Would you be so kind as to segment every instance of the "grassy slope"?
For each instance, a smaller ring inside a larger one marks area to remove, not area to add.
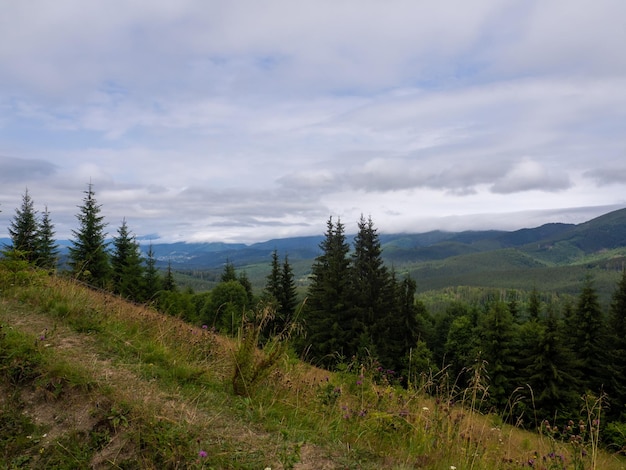
[[[576,448],[556,443],[546,437],[501,425],[500,417],[480,415],[475,409],[481,393],[459,396],[453,391],[442,392],[436,402],[418,388],[406,391],[382,383],[374,384],[375,369],[359,364],[340,374],[330,374],[284,356],[273,373],[247,396],[235,396],[231,390],[236,353],[241,343],[194,327],[141,306],[132,305],[107,294],[92,291],[66,280],[34,274],[10,275],[0,270],[0,467],[5,468],[295,468],[305,469],[356,468],[424,468],[428,469],[471,468],[483,469],[518,468],[536,455],[540,457],[554,450],[563,453],[570,463],[580,456]],[[598,469],[626,469],[625,461],[593,451],[593,447],[586,447],[585,468],[590,468],[595,457]]]

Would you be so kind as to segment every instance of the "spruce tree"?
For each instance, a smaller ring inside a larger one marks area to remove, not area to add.
[[[607,355],[608,359],[609,381],[607,385],[607,391],[611,405],[609,412],[615,419],[623,419],[626,415],[626,270],[625,270],[613,294],[609,312],[608,324],[609,336]]]
[[[540,419],[563,419],[572,416],[578,406],[579,375],[577,369],[577,363],[572,352],[564,341],[561,333],[557,314],[553,305],[549,304],[544,318],[539,321],[531,321],[524,325],[531,334],[526,335],[527,340],[519,350],[525,354],[520,362],[523,384],[527,384],[532,390],[534,402],[528,406],[534,406],[536,416]]]
[[[162,281],[157,268],[156,267],[156,259],[152,244],[150,243],[145,260],[144,278],[143,282],[144,288],[144,295],[142,300],[150,302],[156,299],[156,294],[162,289]]]
[[[450,362],[449,357],[449,351],[446,347],[446,345],[450,329],[455,319],[462,316],[470,314],[468,305],[459,301],[454,301],[447,306],[445,312],[437,316],[433,327],[432,338],[428,344],[433,353],[433,358],[435,362],[443,367],[447,366]]]
[[[220,282],[238,281],[235,268],[233,263],[231,262],[227,259],[225,265],[224,264],[224,269],[221,275]]]
[[[279,312],[283,323],[283,328],[292,321],[297,304],[297,293],[294,274],[287,255],[285,255],[282,266],[280,279],[281,289],[280,308]]]
[[[361,339],[352,346],[356,353],[363,354],[366,350],[377,355],[387,348],[386,344],[390,339],[383,331],[397,328],[392,324],[397,320],[392,313],[395,293],[390,274],[383,262],[381,244],[371,217],[366,220],[362,215],[358,223],[358,231],[354,241],[354,249],[351,259],[350,285],[351,295],[351,307],[354,311],[353,315],[359,330],[353,332],[355,340],[360,332]]]
[[[112,281],[114,292],[130,299],[138,301],[141,300],[143,290],[143,268],[139,245],[134,235],[130,234],[125,218],[118,230],[118,234],[113,241],[113,251],[111,255]]]
[[[580,364],[580,370],[582,377],[582,393],[588,389],[598,394],[605,385],[606,376],[605,333],[604,317],[598,300],[598,296],[594,286],[592,277],[587,275],[580,293],[573,317],[570,323],[570,333],[572,337],[572,348]]]
[[[528,302],[528,316],[531,321],[536,321],[539,319],[539,315],[541,310],[541,301],[540,296],[535,286],[532,290]]]
[[[171,261],[168,261],[168,265],[166,271],[162,284],[163,291],[173,292],[177,292],[177,286],[174,278],[172,269],[171,265]]]
[[[477,335],[477,326],[475,316],[469,312],[456,316],[454,316],[447,331],[447,337],[445,341],[445,361],[441,364],[446,367],[451,381],[462,387],[467,385],[469,377],[463,373],[471,367],[475,362],[479,355],[479,341]]]
[[[254,302],[254,298],[252,285],[245,270],[238,274],[237,281],[243,286],[247,296],[247,306],[251,306]]]
[[[336,225],[330,217],[327,223],[327,229],[324,240],[319,244],[322,254],[315,259],[311,271],[311,281],[308,291],[308,299],[305,305],[306,352],[310,359],[316,363],[329,367],[335,366],[340,358],[349,358],[356,353],[349,345],[350,336],[353,331],[353,319],[350,315],[348,300],[349,289],[349,261],[348,257],[349,247],[346,241],[343,225],[338,218]]]
[[[264,339],[268,339],[276,333],[281,331],[279,313],[281,306],[280,300],[282,287],[281,278],[281,273],[277,249],[272,252],[271,267],[270,272],[266,278],[266,283],[263,292],[263,299],[274,309],[274,317],[270,319],[267,322],[262,333]]]
[[[9,226],[8,229],[12,244],[9,248],[15,255],[33,264],[37,258],[38,240],[38,230],[37,215],[35,210],[33,201],[29,194],[28,189],[26,189],[23,196],[21,207],[16,209],[16,213]]]
[[[277,309],[280,301],[282,284],[281,286],[281,273],[278,254],[277,250],[272,251],[271,268],[270,272],[267,276],[264,291],[263,290],[264,297],[275,304]]]
[[[272,254],[271,269],[266,278],[266,283],[263,294],[267,302],[272,303],[275,309],[275,315],[273,319],[267,323],[264,334],[266,336],[282,332],[292,319],[297,303],[294,275],[286,255],[282,267],[279,261],[278,253],[275,249]]]
[[[379,337],[376,341],[379,360],[384,367],[395,371],[398,376],[408,377],[409,371],[409,353],[415,348],[420,337],[418,318],[419,312],[415,298],[416,282],[408,275],[401,281],[395,280],[395,273],[391,273],[391,284],[394,290],[393,304],[387,314],[382,316],[377,333]]]
[[[498,301],[491,303],[480,324],[481,348],[484,354],[483,358],[487,363],[486,369],[489,377],[489,397],[491,404],[495,405],[497,409],[504,410],[508,400],[514,388],[514,380],[513,373],[515,369],[516,352],[514,347],[515,335],[513,319],[507,305]]]
[[[37,257],[35,261],[36,265],[42,268],[51,270],[57,266],[59,251],[55,239],[55,233],[54,229],[47,206],[46,206],[42,215],[37,234]]]
[[[110,269],[104,230],[107,225],[104,221],[104,217],[100,215],[101,207],[96,201],[93,185],[89,182],[82,204],[79,208],[79,212],[76,216],[79,223],[79,228],[72,231],[74,237],[69,248],[69,264],[73,275],[82,280],[97,287],[107,287],[110,275]]]

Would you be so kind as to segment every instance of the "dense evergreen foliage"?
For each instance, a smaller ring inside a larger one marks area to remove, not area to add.
[[[56,244],[54,227],[47,206],[45,208],[41,218],[37,235],[36,243],[37,249],[37,256],[35,262],[36,265],[45,269],[53,269],[57,266],[59,254],[58,244]]]
[[[226,334],[237,335],[260,301],[274,305],[274,315],[263,331],[265,341],[287,329],[294,321],[302,323],[304,334],[293,342],[298,354],[315,364],[331,369],[376,364],[383,377],[410,387],[417,384],[461,390],[475,385],[477,371],[486,387],[485,410],[500,412],[507,419],[525,421],[532,426],[547,418],[556,423],[581,418],[581,397],[590,392],[606,406],[606,417],[619,428],[626,418],[626,272],[616,286],[608,310],[601,304],[591,274],[581,282],[578,294],[566,299],[538,289],[489,291],[474,288],[474,295],[451,296],[433,313],[417,295],[417,281],[406,272],[401,275],[383,262],[381,241],[371,218],[360,218],[352,245],[348,242],[342,222],[329,217],[319,255],[312,265],[306,299],[299,298],[289,257],[285,254],[281,264],[277,249],[273,251],[263,291],[257,299],[247,274],[227,260],[213,290],[196,294],[190,289],[180,288],[170,262],[163,276],[156,267],[155,253],[150,245],[145,258],[124,218],[108,251],[104,230],[106,225],[90,183],[77,216],[79,226],[69,251],[70,274],[95,287],[104,287],[131,300],[150,303],[160,310]],[[5,258],[49,269],[55,268],[59,254],[52,222],[47,207],[39,219],[27,189],[9,227],[12,244],[4,252]],[[626,440],[612,433],[615,445],[626,445]],[[299,300],[303,300],[302,317],[295,318]]]
[[[107,252],[106,234],[104,230],[107,225],[104,221],[104,216],[100,215],[101,207],[96,201],[93,186],[90,182],[84,194],[83,204],[79,208],[79,212],[76,216],[79,223],[79,228],[72,231],[74,238],[69,249],[70,267],[73,275],[89,284],[99,287],[107,287],[110,276],[109,258]]]
[[[329,367],[335,367],[340,361],[376,359],[385,370],[406,376],[409,364],[409,353],[420,337],[418,310],[415,304],[415,284],[408,276],[404,281],[398,282],[394,273],[390,272],[383,262],[380,240],[372,220],[361,217],[351,253],[340,220],[336,224],[329,218],[326,235],[320,246],[322,253],[313,264],[304,318],[307,335],[305,351],[311,361]]]
[[[15,215],[8,228],[12,244],[6,247],[5,253],[14,259],[20,259],[39,267],[50,270],[56,267],[58,259],[58,248],[54,239],[55,232],[49,213],[46,207],[39,220],[37,216],[37,212],[34,208],[34,203],[27,188],[22,199],[22,206],[16,209]]]
[[[118,230],[118,234],[113,241],[113,251],[110,257],[111,268],[112,274],[111,275],[113,291],[127,298],[138,300],[145,298],[144,275],[144,269],[139,246],[134,236],[130,233],[125,218]]]
[[[331,217],[328,221],[325,238],[320,245],[322,253],[314,262],[311,269],[311,280],[305,309],[306,351],[307,357],[324,366],[333,366],[356,353],[353,339],[364,331],[349,308],[349,262],[348,257],[349,249],[344,230],[344,226],[339,219],[335,224]]]
[[[26,189],[23,196],[21,207],[16,209],[15,216],[8,228],[12,243],[9,249],[13,251],[28,262],[34,263],[38,255],[38,246],[37,242],[38,236],[38,228],[37,217],[33,201],[29,194],[28,189]]]
[[[270,272],[267,276],[266,283],[263,293],[264,300],[273,305],[275,312],[274,317],[267,320],[263,333],[265,337],[283,332],[293,320],[298,301],[293,271],[286,255],[282,264],[280,264],[277,249],[272,252],[271,268]]]

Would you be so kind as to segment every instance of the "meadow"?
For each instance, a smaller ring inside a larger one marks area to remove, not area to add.
[[[316,368],[295,357],[290,348],[291,335],[284,335],[258,348],[258,331],[271,312],[261,306],[242,326],[236,338],[223,337],[207,327],[195,327],[174,316],[161,314],[149,306],[129,303],[112,294],[87,288],[69,279],[30,269],[10,270],[2,266],[0,274],[0,468],[74,468],[337,469],[430,469],[435,470],[536,468],[555,469],[626,469],[626,459],[599,447],[602,397],[584,396],[580,399],[583,420],[558,429],[530,414],[511,417],[516,397],[511,396],[511,405],[503,414],[490,414],[480,411],[490,388],[482,363],[474,365],[470,387],[460,390],[443,372],[414,376],[406,388],[398,385],[393,371],[382,369],[374,360],[342,364],[337,373]]]

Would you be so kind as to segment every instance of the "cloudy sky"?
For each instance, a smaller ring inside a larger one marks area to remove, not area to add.
[[[39,211],[47,204],[59,238],[69,237],[87,185],[91,180],[112,236],[124,217],[135,235],[172,240],[250,242],[297,235],[323,234],[328,216],[338,216],[353,233],[360,215],[371,216],[380,232],[534,227],[549,221],[580,222],[626,205],[626,3],[622,0],[300,0],[56,0],[3,1],[0,24],[0,237],[7,236],[6,229],[27,187]]]

